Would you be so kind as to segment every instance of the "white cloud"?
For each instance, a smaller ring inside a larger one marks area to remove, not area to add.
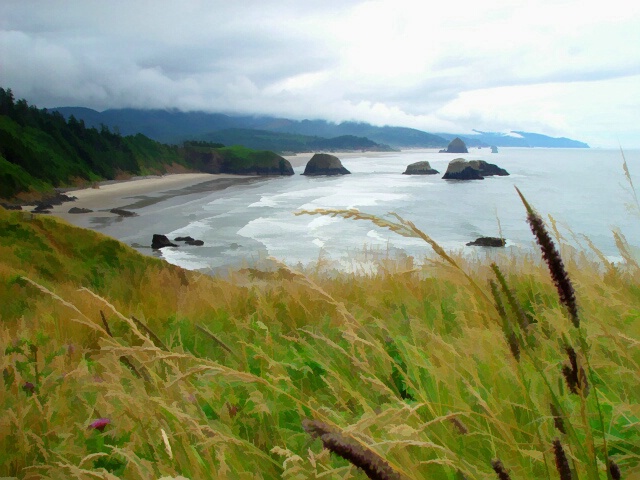
[[[111,1],[4,0],[0,6],[0,85],[39,106],[80,105],[96,108],[139,107],[277,114],[300,118],[322,118],[409,126],[430,131],[525,130],[572,137],[596,144],[622,138],[636,146],[640,145],[639,81],[640,64],[640,5],[614,0],[605,4],[572,0],[496,0],[482,3],[460,0],[438,3],[404,0],[321,2],[204,1]]]

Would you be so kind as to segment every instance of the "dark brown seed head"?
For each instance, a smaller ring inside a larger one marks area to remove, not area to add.
[[[511,480],[511,479],[503,464],[500,459],[496,459],[491,462],[492,467],[494,471],[497,475],[499,480]]]
[[[547,265],[558,293],[559,298],[562,304],[566,306],[571,320],[575,327],[579,327],[579,319],[575,292],[569,276],[565,268],[561,257],[545,227],[543,221],[540,216],[535,213],[530,213],[527,218],[531,228],[541,249],[544,261]]]
[[[574,289],[565,268],[561,257],[551,237],[547,231],[542,219],[527,202],[520,190],[516,186],[516,189],[527,211],[527,220],[539,246],[541,249],[543,258],[548,267],[550,274],[555,285],[561,302],[567,309],[571,320],[574,326],[578,329],[580,323]]]
[[[571,393],[579,395],[581,391],[584,397],[588,396],[589,390],[589,385],[586,372],[583,367],[578,365],[578,358],[576,352],[571,346],[566,346],[565,350],[568,356],[570,365],[563,365],[562,369],[562,373],[566,381],[568,387]]]
[[[578,389],[578,382],[577,375],[575,375],[572,369],[566,365],[562,365],[562,373],[565,379],[567,385],[571,393],[575,394],[579,394]]]
[[[569,365],[563,365],[562,369],[562,373],[566,381],[568,387],[571,393],[575,394],[579,394],[578,387],[579,383],[578,376],[578,370],[577,355],[574,349],[570,346],[566,346],[565,350],[569,359]]]
[[[400,480],[400,475],[386,462],[376,454],[358,444],[352,443],[345,439],[338,433],[321,435],[321,439],[325,448],[347,460],[355,466],[363,470],[370,479],[375,480]]]
[[[315,420],[310,420],[306,419],[302,422],[304,430],[314,438],[320,438],[324,447],[333,453],[347,460],[355,466],[363,470],[371,480],[400,480],[400,475],[383,459],[371,450],[343,436],[339,431],[325,423]]]
[[[571,470],[560,440],[556,438],[553,443],[554,452],[556,468],[560,476],[560,480],[572,480],[572,475]]]
[[[554,404],[552,402],[550,405],[550,409],[554,420],[554,424],[557,430],[566,435],[566,431],[563,419],[562,418],[561,414]]]
[[[609,471],[613,480],[621,480],[621,474],[619,466],[612,460],[610,460],[609,463]]]
[[[466,426],[457,418],[453,416],[450,420],[453,425],[458,433],[462,435],[464,435],[468,434],[468,430]]]

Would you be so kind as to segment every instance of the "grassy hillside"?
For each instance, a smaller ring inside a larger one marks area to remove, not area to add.
[[[93,232],[78,229],[56,219],[0,209],[0,371],[0,475],[27,478],[151,478],[183,476],[189,478],[367,478],[360,467],[379,472],[378,478],[447,479],[496,478],[503,467],[514,478],[607,478],[608,462],[626,478],[640,477],[640,270],[620,238],[625,264],[594,263],[588,255],[563,249],[564,263],[576,294],[560,297],[546,265],[539,257],[503,258],[493,266],[484,261],[451,257],[444,252],[421,268],[411,260],[380,259],[379,274],[353,276],[321,267],[301,273],[279,264],[267,271],[245,269],[223,280],[174,267]],[[348,212],[323,212],[368,222],[425,240],[425,253],[432,241],[406,221],[391,223]]]

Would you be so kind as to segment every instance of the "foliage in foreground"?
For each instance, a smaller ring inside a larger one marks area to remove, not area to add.
[[[563,248],[563,267],[571,280],[580,321],[576,322],[539,256],[502,257],[494,260],[460,258],[437,250],[441,257],[418,266],[411,260],[382,259],[376,275],[347,275],[321,268],[300,273],[280,264],[267,270],[244,269],[224,279],[193,273],[141,255],[120,243],[50,218],[0,210],[0,347],[4,353],[0,361],[0,475],[27,478],[150,478],[183,476],[195,478],[366,478],[358,465],[391,478],[617,478],[640,476],[640,270],[620,240],[624,264],[592,261],[593,256]],[[420,235],[410,222],[377,221],[379,226]]]

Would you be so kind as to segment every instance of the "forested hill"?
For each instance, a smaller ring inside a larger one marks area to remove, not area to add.
[[[0,198],[9,198],[29,192],[45,192],[55,187],[84,184],[106,179],[113,179],[120,175],[136,175],[165,172],[167,167],[174,164],[185,164],[177,147],[160,144],[140,134],[124,137],[104,126],[100,128],[87,127],[84,122],[72,116],[67,120],[60,113],[43,110],[28,105],[25,99],[15,100],[11,91],[0,88]]]
[[[292,175],[293,171],[290,164],[282,157],[270,151],[258,151],[241,147],[225,147],[219,144],[203,143],[186,143],[180,147],[160,143],[139,133],[131,136],[124,136],[104,125],[87,126],[83,120],[71,115],[66,119],[61,113],[31,106],[23,99],[16,101],[10,89],[0,89],[0,198],[21,201],[38,198],[53,193],[54,187],[84,186],[99,181],[139,175],[159,174],[175,171],[200,171],[210,173],[228,173],[252,175]]]

